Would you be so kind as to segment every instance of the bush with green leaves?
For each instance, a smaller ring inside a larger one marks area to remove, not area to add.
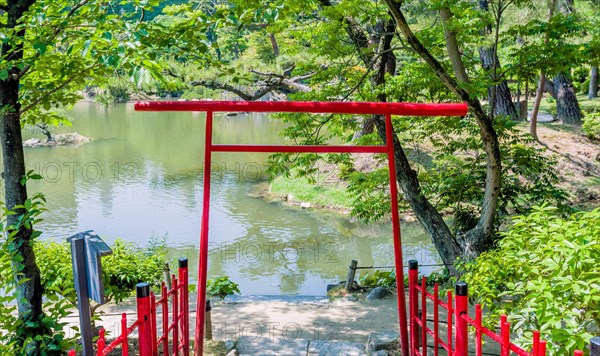
[[[240,292],[238,284],[230,280],[228,276],[221,276],[211,279],[207,280],[207,286],[206,290],[208,295],[217,296],[223,298],[228,295],[232,295]]]
[[[593,139],[600,139],[600,111],[598,112],[590,112],[586,114],[583,121],[582,128],[586,136]]]
[[[112,254],[102,258],[102,266],[106,301],[120,302],[124,299],[133,295],[137,283],[146,282],[154,287],[158,287],[162,280],[162,271],[165,260],[165,251],[161,248],[143,249],[136,247],[133,243],[118,239],[111,246]],[[42,277],[42,281],[48,293],[59,295],[66,299],[76,306],[76,294],[74,290],[70,245],[65,242],[38,242],[34,247]]]
[[[376,270],[371,273],[366,273],[359,278],[359,285],[366,287],[396,287],[396,279],[395,270],[393,269],[389,271]]]
[[[488,326],[495,327],[501,314],[507,314],[512,326],[512,334],[520,345],[528,346],[533,330],[539,330],[548,344],[550,354],[560,355],[572,354],[575,349],[583,350],[593,335],[598,335],[600,324],[600,273],[598,269],[600,258],[600,208],[590,212],[575,213],[568,218],[562,218],[555,207],[535,207],[530,215],[514,217],[509,231],[503,232],[497,248],[483,254],[474,262],[465,265],[463,278],[469,285],[471,299],[489,309],[486,318]]]

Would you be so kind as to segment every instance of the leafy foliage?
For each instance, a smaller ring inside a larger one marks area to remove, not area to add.
[[[600,139],[600,111],[595,112],[591,112],[586,114],[583,121],[582,128],[586,136],[587,136],[593,139]]]
[[[230,280],[228,276],[222,276],[207,280],[207,286],[206,290],[208,295],[218,296],[222,298],[228,295],[232,295],[240,292],[238,285],[234,282]]]
[[[396,287],[396,277],[395,270],[393,269],[389,271],[376,270],[371,273],[366,273],[359,278],[359,284],[366,287]]]
[[[583,350],[600,325],[600,276],[596,265],[600,257],[600,208],[590,212],[577,213],[566,219],[559,217],[556,208],[542,206],[534,208],[532,214],[515,217],[509,230],[503,233],[497,249],[482,254],[475,262],[465,265],[466,274],[462,277],[470,285],[471,297],[489,310],[487,321],[490,326],[495,325],[500,314],[507,314],[513,326],[512,332],[520,343],[525,345],[530,341],[533,330],[539,330],[548,342],[551,354],[571,354],[576,349]]]
[[[2,234],[0,241],[0,289],[3,293],[0,297],[0,330],[4,330],[0,336],[0,354],[7,354],[22,355],[31,354],[33,345],[37,344],[39,351],[46,355],[60,355],[64,349],[73,346],[73,341],[66,339],[63,329],[65,324],[58,321],[68,316],[68,303],[63,299],[50,294],[46,299],[44,305],[45,314],[37,318],[31,315],[19,317],[13,313],[17,310],[16,305],[20,302],[16,287],[15,275],[23,272],[23,257],[17,252],[27,243],[32,244],[41,232],[32,229],[33,225],[41,221],[40,216],[45,209],[45,197],[38,193],[25,201],[24,205],[15,207],[11,211],[2,204],[2,222],[0,222],[0,230]],[[24,227],[32,230],[30,240],[26,242],[14,239],[18,230]],[[29,180],[36,180],[42,177],[32,171],[28,171],[21,181],[23,185]],[[20,214],[16,224],[6,225],[6,217],[10,215],[17,215],[15,211],[20,209]]]
[[[159,249],[146,250],[135,247],[132,243],[118,239],[111,247],[113,254],[102,258],[102,266],[106,300],[118,303],[124,299],[133,295],[136,283],[145,282],[154,287],[159,287],[162,279],[162,270],[165,259],[165,252]],[[74,289],[70,247],[68,243],[46,242],[40,242],[35,245],[35,251],[42,276],[42,281],[49,295],[54,294],[66,299],[74,306],[76,306],[76,294]]]

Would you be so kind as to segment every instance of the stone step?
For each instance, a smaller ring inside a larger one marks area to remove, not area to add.
[[[355,356],[367,356],[366,350],[364,344],[345,342],[316,341],[301,339],[272,339],[260,337],[248,337],[244,336],[239,338],[235,346],[237,348],[231,351],[229,355],[251,356],[249,355],[270,356],[336,356],[340,355]]]

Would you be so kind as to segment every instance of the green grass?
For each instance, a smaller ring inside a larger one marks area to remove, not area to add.
[[[587,98],[587,94],[577,94],[577,99],[579,103],[580,107],[583,111],[600,111],[600,97],[589,99]],[[556,113],[556,100],[549,96],[547,93],[540,103],[540,111],[543,112],[554,114]],[[529,111],[533,106],[534,100],[530,100],[528,104]]]
[[[343,183],[335,184],[324,183],[324,178],[317,179],[317,184],[312,184],[305,178],[293,178],[287,179],[280,176],[271,182],[271,192],[282,195],[292,194],[294,202],[308,202],[312,204],[338,209],[350,209],[354,199],[351,194],[347,192]]]

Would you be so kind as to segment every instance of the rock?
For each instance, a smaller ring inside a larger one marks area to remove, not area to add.
[[[226,340],[225,342],[225,346],[227,351],[232,351],[235,347],[235,342],[232,340]]]
[[[387,352],[383,350],[379,350],[379,351],[374,352],[369,355],[370,356],[388,356],[388,352]]]
[[[309,343],[308,354],[306,355],[315,356],[317,355],[322,356],[335,356],[339,355],[358,356],[367,356],[365,346],[359,343],[343,342],[312,341]]]
[[[294,199],[293,195],[289,194],[288,193],[285,197],[285,200],[289,202],[292,202]]]
[[[380,331],[371,333],[368,338],[367,345],[367,351],[369,355],[374,355],[381,356],[389,354],[393,355],[398,353],[400,343],[399,342],[399,336],[398,332],[393,331],[389,330]],[[383,351],[387,353],[376,353],[380,351]]]
[[[276,339],[272,340],[262,337],[253,337],[243,336],[238,339],[238,341],[236,345],[239,355],[261,355],[265,356],[270,355],[305,355],[308,348],[308,341],[300,339]]]
[[[76,133],[62,134],[58,134],[54,135],[54,141],[49,141],[37,139],[33,138],[22,143],[24,147],[49,147],[69,145],[78,145],[88,143],[93,140],[89,137],[83,136],[75,132]]]
[[[383,287],[377,287],[375,288],[369,292],[366,298],[367,300],[371,301],[385,298],[387,296],[392,295],[392,294],[387,288]]]
[[[401,219],[402,222],[409,223],[413,223],[417,221],[416,217],[411,215],[404,215]]]
[[[346,284],[343,281],[336,284],[328,284],[326,288],[327,293],[328,292],[333,289],[336,288],[342,287]]]
[[[236,349],[233,349],[227,353],[226,356],[238,356],[239,354]]]
[[[311,208],[311,203],[307,202],[301,202],[300,204],[301,208],[306,209]]]

